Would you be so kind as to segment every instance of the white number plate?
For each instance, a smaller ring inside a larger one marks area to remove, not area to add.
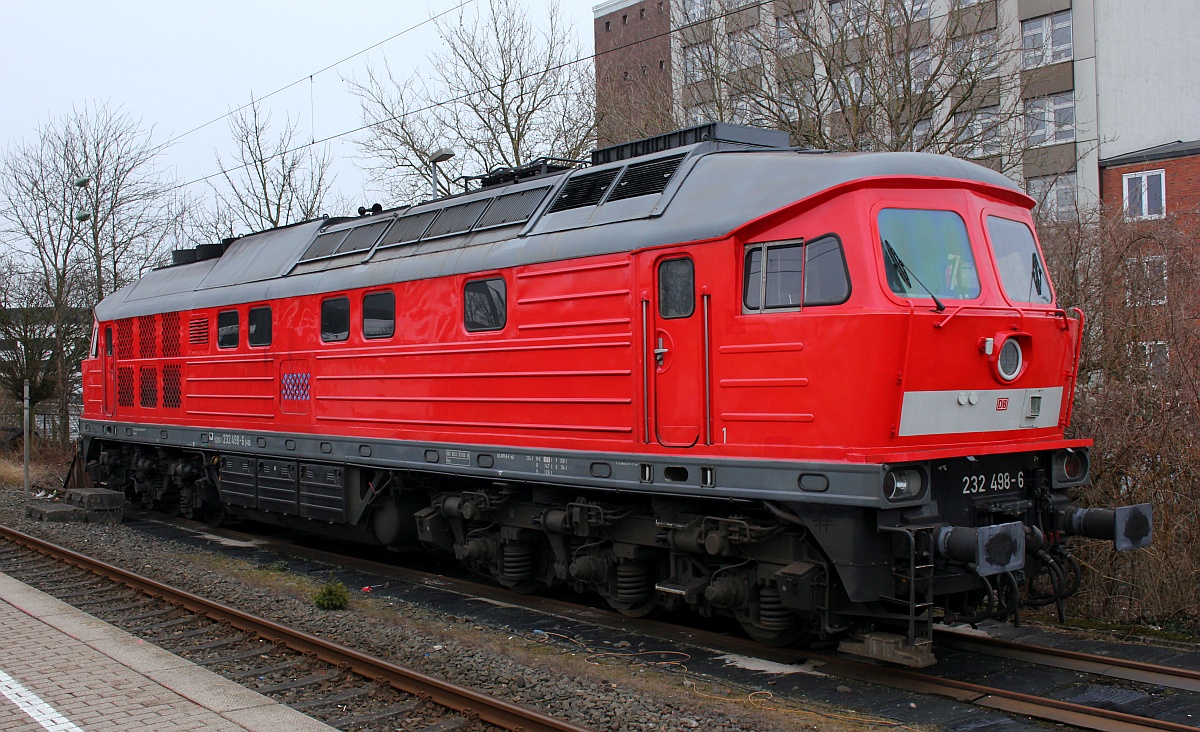
[[[962,477],[962,495],[973,495],[987,493],[996,493],[1024,489],[1025,485],[1024,471],[1012,471],[987,474],[966,475]]]

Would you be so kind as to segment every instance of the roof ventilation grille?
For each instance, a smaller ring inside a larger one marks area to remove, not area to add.
[[[567,182],[562,191],[547,212],[551,213],[598,204],[621,169],[611,169],[573,177]]]
[[[617,183],[607,200],[610,202],[663,192],[680,164],[684,156],[683,154],[629,165]]]

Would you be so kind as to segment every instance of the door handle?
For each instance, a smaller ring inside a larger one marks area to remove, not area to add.
[[[665,355],[669,352],[668,348],[664,347],[664,340],[660,336],[657,340],[657,347],[653,350],[657,364],[661,366],[664,362]]]

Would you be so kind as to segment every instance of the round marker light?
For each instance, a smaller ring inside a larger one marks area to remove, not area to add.
[[[1088,460],[1085,453],[1076,451],[1060,452],[1055,458],[1055,477],[1057,482],[1068,484],[1079,483],[1086,479],[1089,468]]]
[[[1012,381],[1019,375],[1023,362],[1023,354],[1020,346],[1016,339],[1010,338],[1004,342],[997,359],[997,370],[1002,379],[1006,381]]]
[[[897,502],[916,498],[921,494],[923,487],[923,476],[920,470],[913,468],[900,468],[891,470],[885,475],[883,487],[885,497],[890,501]]]

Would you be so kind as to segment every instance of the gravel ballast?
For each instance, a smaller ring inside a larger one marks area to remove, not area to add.
[[[489,627],[472,619],[439,614],[432,609],[396,600],[357,596],[346,611],[322,611],[310,602],[318,584],[310,578],[285,572],[274,572],[244,561],[215,556],[179,543],[156,539],[120,524],[62,524],[37,522],[24,518],[28,498],[20,488],[0,487],[0,523],[180,588],[384,658],[401,665],[598,730],[628,732],[704,730],[714,732],[766,732],[770,730],[849,729],[867,728],[866,720],[855,720],[822,710],[750,696],[756,689],[714,688],[677,667],[663,669],[610,659],[598,666],[584,651],[574,655],[560,645],[548,644],[545,637],[527,637],[501,627]]]

